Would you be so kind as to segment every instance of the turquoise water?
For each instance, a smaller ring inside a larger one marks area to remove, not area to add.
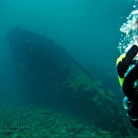
[[[91,63],[92,60],[98,58],[98,60],[103,59],[102,53],[106,59],[110,56],[111,58],[111,62],[113,63],[115,58],[117,55],[116,45],[118,45],[118,39],[120,38],[120,34],[119,29],[126,17],[130,12],[132,8],[132,1],[130,2],[125,0],[119,1],[120,0],[113,1],[107,0],[103,2],[102,0],[97,1],[87,0],[86,1],[82,0],[66,0],[68,1],[62,0],[43,0],[35,1],[31,0],[27,1],[22,0],[18,1],[18,0],[11,1],[11,0],[7,1],[1,0],[1,5],[0,3],[1,9],[1,35],[4,36],[6,31],[20,24],[23,28],[27,28],[30,30],[35,31],[40,34],[42,34],[48,37],[67,49],[67,51],[72,51],[72,55],[80,62],[86,65]]]
[[[113,1],[107,0],[100,0],[98,1],[88,0],[21,0],[1,0],[0,3],[0,50],[0,108],[1,112],[0,119],[0,137],[5,138],[17,138],[21,137],[44,138],[112,138],[137,137],[137,130],[130,124],[122,105],[123,93],[120,89],[117,78],[115,65],[116,59],[120,54],[117,48],[119,43],[121,34],[119,29],[124,22],[126,22],[126,18],[134,9],[133,7],[134,1],[118,0]]]

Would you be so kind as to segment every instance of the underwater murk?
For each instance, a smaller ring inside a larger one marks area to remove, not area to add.
[[[86,66],[77,61],[76,57],[72,55],[73,51],[72,49],[68,50],[64,47],[58,44],[51,38],[47,35],[45,35],[26,27],[22,27],[24,23],[18,24],[13,27],[6,29],[7,30],[4,36],[5,44],[7,44],[9,51],[7,52],[10,56],[10,63],[3,59],[0,72],[1,75],[0,80],[0,108],[1,112],[0,117],[0,138],[137,138],[138,132],[130,123],[127,117],[126,112],[123,108],[122,101],[123,95],[118,84],[116,72],[111,68],[111,64],[107,62],[103,64],[103,60],[97,61],[96,59]],[[120,40],[118,39],[117,43],[119,43],[116,50],[119,50],[119,54],[126,52],[132,44],[137,44],[137,23],[135,22],[138,18],[137,1],[135,0],[126,22],[118,30],[120,29]]]

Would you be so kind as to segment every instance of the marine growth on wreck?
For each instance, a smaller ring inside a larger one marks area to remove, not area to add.
[[[20,27],[15,27],[17,28],[12,29],[7,32],[7,39],[10,45],[14,65],[16,69],[18,76],[21,80],[23,84],[30,99],[36,102],[45,101],[46,104],[50,104],[56,107],[78,112],[82,115],[86,117],[94,126],[98,127],[103,128],[111,132],[114,132],[114,128],[125,136],[125,135],[129,135],[133,133],[133,131],[129,130],[129,124],[125,123],[124,113],[122,116],[121,108],[119,104],[115,100],[115,93],[108,88],[106,88],[101,84],[98,81],[92,74],[88,74],[86,70],[63,48],[52,41],[43,36],[25,29],[21,29]]]

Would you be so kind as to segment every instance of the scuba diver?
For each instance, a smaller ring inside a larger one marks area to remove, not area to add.
[[[128,113],[129,114],[127,114],[132,125],[136,128],[138,128],[138,59],[137,61],[136,57],[138,53],[138,47],[137,45],[133,45],[127,52],[126,54],[123,54],[118,58],[116,63],[117,67],[118,76],[119,82],[122,88],[125,95],[125,97],[123,101],[124,108],[127,109]]]

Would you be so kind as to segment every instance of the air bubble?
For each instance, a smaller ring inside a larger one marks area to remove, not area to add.
[[[134,10],[132,13],[131,12],[127,18],[126,16],[127,21],[125,23],[124,22],[120,28],[121,35],[120,40],[120,42],[118,44],[118,50],[120,51],[120,55],[121,54],[125,52],[134,44],[138,44],[138,26],[136,22],[137,22],[138,18],[138,10]],[[134,8],[138,5],[134,4],[133,6]]]

